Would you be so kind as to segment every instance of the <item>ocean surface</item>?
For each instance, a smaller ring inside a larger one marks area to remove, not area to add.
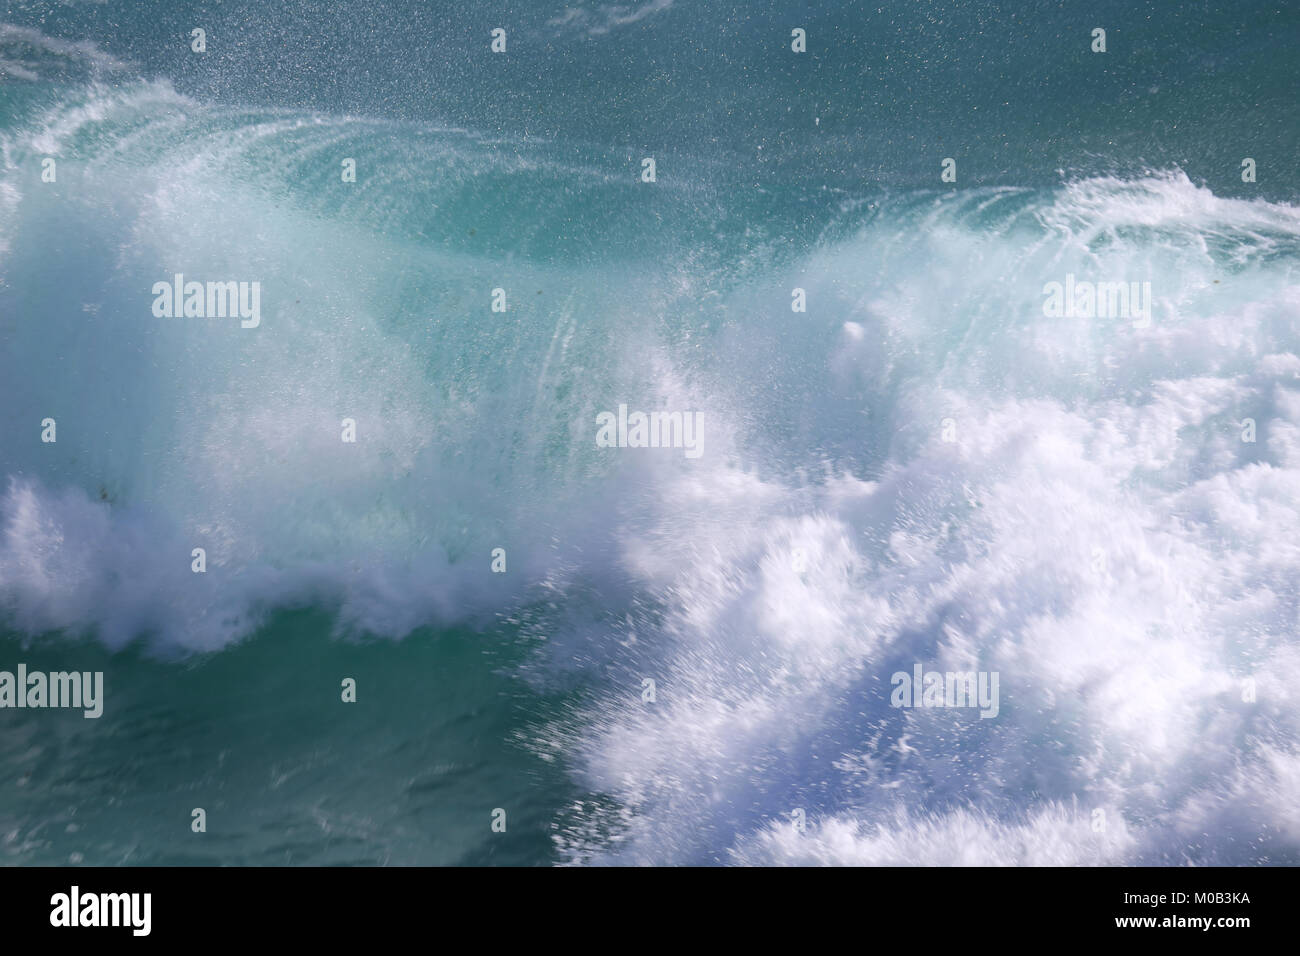
[[[0,708],[0,862],[7,864],[1300,864],[1300,3],[1276,2],[767,2],[511,0],[234,3],[0,0],[0,670],[103,671],[105,712]],[[891,674],[927,670],[999,674],[999,713],[892,705]],[[598,447],[597,416],[620,409],[700,413],[701,451]],[[154,315],[155,282],[257,280],[261,321]],[[1150,284],[1150,319],[1044,315],[1044,286],[1067,279]]]

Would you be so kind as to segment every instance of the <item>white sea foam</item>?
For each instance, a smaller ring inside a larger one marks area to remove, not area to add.
[[[36,29],[0,22],[0,75],[31,82],[51,74],[62,73],[72,68],[84,71],[92,77],[118,73],[129,69],[131,65],[105,52],[91,41],[69,41],[49,36]]]
[[[583,754],[584,784],[623,803],[612,846],[576,824],[560,842],[577,858],[624,862],[757,862],[891,864],[1077,864],[1296,861],[1300,716],[1295,705],[1300,525],[1299,286],[1273,255],[1284,247],[1292,264],[1300,229],[1293,208],[1222,201],[1176,174],[1137,182],[1097,181],[1068,188],[1033,213],[1037,234],[1017,216],[992,234],[944,219],[909,234],[904,225],[873,226],[798,271],[824,277],[821,324],[844,324],[823,358],[835,375],[821,390],[794,387],[817,354],[778,367],[791,378],[762,384],[797,403],[788,418],[832,421],[841,395],[861,388],[876,401],[861,440],[880,445],[879,475],[792,483],[788,476],[715,468],[667,477],[652,502],[627,512],[622,563],[661,604],[626,625],[616,684],[628,692],[596,704],[549,743]],[[1116,272],[1145,265],[1171,289],[1165,318],[1147,331],[1046,320],[1030,301],[1035,271],[1047,264]],[[1003,709],[995,721],[943,709],[900,712],[888,707],[889,674],[917,660],[937,669],[1000,671]],[[731,359],[727,379],[764,351],[789,317],[771,309],[744,329],[752,348]],[[771,448],[760,415],[733,415],[732,447]],[[656,680],[657,702],[645,704],[635,691],[642,676]],[[1097,252],[1085,238],[1110,229],[1115,245]],[[1196,239],[1207,232],[1235,240],[1216,252]],[[1241,441],[1246,417],[1258,421],[1258,443]],[[867,280],[846,280],[854,263],[869,263]],[[942,419],[955,421],[956,442],[942,440]],[[794,810],[806,810],[807,832],[793,828]],[[1141,224],[1163,231],[1122,237]]]
[[[345,121],[217,111],[192,120],[174,103],[105,145],[79,135],[142,106],[117,100],[50,117],[4,147],[13,206],[6,274],[39,273],[30,251],[73,240],[16,170],[42,148],[66,152],[60,180],[100,189],[112,231],[83,219],[85,268],[46,288],[40,320],[15,324],[0,366],[13,407],[0,500],[0,605],[24,632],[94,630],[115,647],[143,633],[163,647],[213,650],[250,632],[267,608],[320,602],[354,627],[395,635],[450,617],[511,609],[540,595],[554,608],[536,681],[587,668],[599,689],[577,714],[538,733],[536,747],[561,749],[586,787],[619,803],[612,837],[576,818],[560,837],[572,858],[619,862],[969,863],[1297,862],[1300,849],[1296,623],[1300,554],[1300,219],[1289,205],[1219,199],[1178,173],[1071,183],[1052,193],[1006,190],[891,200],[799,261],[729,285],[684,265],[665,293],[657,275],[514,261],[511,323],[492,322],[481,291],[495,286],[500,263],[373,230],[401,201],[380,188],[310,200],[290,191],[285,170],[253,174],[256,151],[310,157],[362,133]],[[149,287],[179,263],[188,274],[260,278],[266,291],[259,334],[150,321]],[[703,457],[599,459],[589,427],[597,411],[626,400],[648,407],[704,409],[711,426]],[[1042,316],[1042,282],[1070,273],[1111,281],[1152,281],[1153,324]],[[918,661],[928,669],[1000,672],[1000,714],[889,707],[889,675]],[[726,321],[676,337],[648,321],[681,302],[712,302]],[[472,145],[454,138],[450,196],[477,175]],[[57,360],[38,366],[55,323],[72,323]],[[490,547],[511,550],[507,583],[486,573]],[[568,296],[554,311],[519,302],[531,288]],[[344,414],[360,421],[365,441],[343,447],[336,430]],[[365,140],[401,156],[394,129],[367,127]],[[35,422],[59,416],[59,443],[41,447]],[[810,312],[791,315],[789,288],[807,288]],[[190,572],[190,547],[209,549],[207,574]],[[93,257],[107,231],[117,240],[109,264]],[[642,703],[642,679],[656,680],[657,701]],[[806,810],[807,833],[790,827],[792,810]],[[1258,441],[1241,441],[1244,419],[1256,421]]]

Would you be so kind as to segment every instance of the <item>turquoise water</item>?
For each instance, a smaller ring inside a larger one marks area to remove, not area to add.
[[[537,758],[511,738],[541,708],[563,708],[566,696],[538,694],[500,672],[510,665],[509,627],[490,633],[419,630],[403,641],[374,644],[322,641],[332,625],[326,614],[282,612],[235,647],[216,655],[167,664],[130,651],[113,656],[92,644],[34,650],[7,639],[5,658],[26,660],[30,668],[54,671],[69,665],[104,672],[112,709],[98,722],[54,711],[13,712],[4,740],[4,764],[10,777],[4,811],[8,860],[60,863],[82,860],[107,865],[314,865],[451,863],[525,865],[549,858],[556,807],[574,796],[558,765]],[[481,840],[484,793],[509,807],[510,840]],[[358,681],[358,702],[349,710],[339,704],[340,673]],[[201,838],[189,831],[191,805],[206,809],[210,828]],[[286,654],[298,663],[283,667]]]
[[[1300,526],[1300,155],[1293,56],[1300,14],[1277,4],[1167,5],[831,4],[276,4],[11,3],[0,23],[0,669],[104,671],[105,714],[0,709],[0,861],[25,864],[1094,863],[1296,863],[1300,734],[1294,697]],[[1000,716],[891,708],[889,676],[913,666],[1001,673]],[[153,315],[153,287],[175,275],[260,282],[262,322]],[[1152,322],[1044,316],[1043,286],[1068,276],[1152,283]],[[596,447],[596,416],[619,407],[701,413],[704,451]],[[1088,51],[1093,26],[1108,28],[1108,53]],[[808,30],[808,54],[789,52],[793,26]],[[508,29],[507,54],[487,49],[494,26]],[[189,51],[192,27],[207,29],[207,53]],[[957,183],[939,180],[943,158],[957,159]],[[207,810],[207,833],[190,832],[193,808]]]

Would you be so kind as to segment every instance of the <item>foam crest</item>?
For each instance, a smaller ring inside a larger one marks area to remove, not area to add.
[[[601,841],[576,822],[559,840],[575,859],[646,863],[1065,864],[1279,862],[1300,859],[1294,822],[1295,656],[1300,480],[1294,445],[1300,412],[1294,279],[1272,251],[1296,237],[1290,207],[1221,203],[1175,174],[1136,185],[1102,180],[1066,190],[991,235],[945,217],[919,235],[880,219],[771,284],[776,289],[802,281],[844,307],[814,315],[793,359],[765,366],[764,386],[795,405],[737,404],[731,448],[777,446],[747,473],[712,458],[701,473],[668,479],[651,505],[625,522],[623,565],[654,602],[618,627],[617,696],[585,710],[566,746],[583,754],[584,784],[626,807]],[[1151,329],[1069,321],[1094,347],[1066,352],[1043,346],[1064,333],[1035,304],[1037,268],[1110,268],[1138,257],[1188,287],[1232,279],[1219,296],[1184,295]],[[991,721],[965,710],[892,708],[890,675],[921,662],[931,670],[998,672],[1001,710]],[[776,466],[790,423],[832,425],[855,393],[871,408],[855,452],[799,474]],[[790,316],[759,309],[727,374],[735,381]],[[1116,232],[1104,251],[1077,242],[1118,209],[1167,231]],[[1243,802],[1251,819],[1224,832],[1256,835],[1248,851],[1228,836],[1206,843],[1202,822],[1222,823]],[[1185,236],[1210,224],[1235,243],[1231,250],[1196,248]],[[794,378],[822,361],[835,372],[828,389],[797,389]],[[635,693],[644,678],[656,680],[657,702],[647,705]],[[990,261],[1014,268],[1015,281],[988,279]],[[945,264],[940,295],[930,295],[933,259]],[[955,322],[947,286],[968,289]],[[1171,198],[1198,212],[1153,212]],[[1245,418],[1259,426],[1258,442],[1242,441]],[[1026,265],[1010,266],[1035,242],[1042,251]],[[806,812],[808,832],[793,830],[793,811]],[[1085,390],[1072,383],[1082,372],[1097,380]]]
[[[537,747],[563,751],[590,790],[616,805],[606,821],[575,817],[560,838],[571,858],[624,862],[1297,862],[1297,652],[1300,497],[1300,219],[1292,206],[1220,199],[1179,172],[1073,181],[1057,189],[878,194],[846,201],[818,244],[781,243],[707,182],[662,192],[683,232],[653,222],[661,210],[602,170],[522,144],[514,157],[465,132],[286,111],[198,107],[159,87],[135,86],[63,105],[4,138],[3,314],[42,318],[7,325],[0,364],[14,407],[0,426],[7,486],[0,498],[0,605],[24,633],[93,631],[115,648],[143,635],[165,650],[216,650],[246,634],[273,607],[325,606],[345,628],[398,636],[439,620],[515,615],[546,642],[528,671],[541,685],[586,679],[585,705],[537,733]],[[595,415],[621,405],[704,413],[703,457],[595,448]],[[180,271],[195,278],[262,282],[263,325],[151,316],[151,285]],[[1000,674],[998,713],[890,706],[891,675],[915,666]],[[1152,283],[1150,318],[1046,314],[1044,285],[1067,279]],[[24,176],[45,149],[62,157],[58,201]],[[338,182],[337,157],[356,152],[375,174],[353,191]],[[1217,842],[1197,835],[1238,811],[1249,821]],[[535,201],[488,225],[525,183]],[[511,552],[508,579],[486,572],[495,546]],[[59,442],[43,446],[32,425],[57,417]],[[495,287],[508,286],[508,319],[488,310]],[[547,247],[561,222],[585,238]],[[205,546],[210,570],[192,574],[189,553]],[[340,442],[341,419],[357,421],[358,443]],[[790,312],[794,287],[807,291],[809,312]],[[793,810],[806,810],[808,833],[789,828]]]

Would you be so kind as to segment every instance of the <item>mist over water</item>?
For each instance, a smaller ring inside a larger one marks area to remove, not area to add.
[[[0,668],[104,670],[106,715],[5,710],[0,762],[0,860],[17,863],[1295,864],[1300,861],[1300,648],[1300,229],[1293,51],[1300,17],[1259,3],[1188,13],[1142,3],[1019,12],[998,4],[719,6],[660,0],[623,6],[289,2],[257,14],[228,5],[14,2],[0,22]],[[262,322],[152,314],[153,286],[178,274],[199,281],[259,281]],[[701,412],[704,451],[596,447],[596,416],[619,409]],[[925,670],[1000,674],[999,711],[891,706],[891,674]],[[1068,280],[1151,283],[1150,317],[1044,315],[1044,285]],[[1087,52],[1092,26],[1108,27],[1109,53]],[[213,821],[202,841],[188,830],[196,805]],[[489,53],[492,27],[509,29],[508,55]],[[791,27],[808,29],[809,53],[790,54]],[[208,53],[189,52],[191,27],[207,30]],[[357,704],[338,701],[343,677],[357,679]],[[958,183],[940,182],[942,158],[957,158]],[[496,807],[509,811],[507,835],[488,828]],[[1257,159],[1259,182],[1241,181],[1244,156]],[[339,442],[341,420],[357,422],[356,444]]]

